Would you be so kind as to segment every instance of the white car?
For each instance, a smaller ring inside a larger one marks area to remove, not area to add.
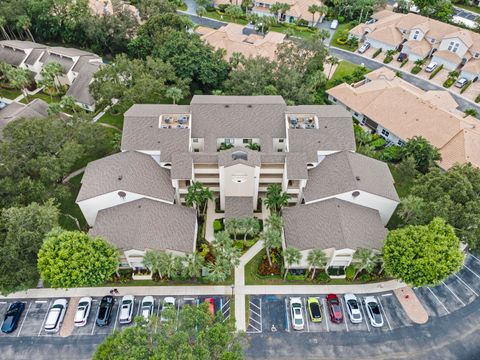
[[[336,19],[334,19],[331,24],[330,27],[330,29],[334,30],[337,29],[338,25],[338,20]]]
[[[463,78],[460,78],[456,81],[455,86],[458,88],[462,88],[467,84],[468,80],[466,78],[462,77]]]
[[[131,322],[132,320],[133,311],[134,305],[134,297],[131,295],[125,295],[122,299],[120,304],[120,308],[119,323],[122,324],[127,324]]]
[[[68,303],[67,299],[57,299],[50,308],[45,322],[44,327],[45,332],[55,333],[59,331],[61,325],[67,308]]]
[[[438,63],[432,61],[432,62],[429,63],[425,69],[426,72],[429,73],[433,72],[438,65]]]
[[[145,296],[142,300],[141,304],[141,308],[140,312],[144,319],[148,322],[150,317],[153,313],[154,305],[154,298],[151,296]]]
[[[291,316],[292,320],[292,326],[294,330],[303,330],[304,328],[304,319],[302,306],[302,302],[300,297],[294,297],[290,299]]]
[[[350,320],[352,324],[357,324],[362,322],[362,315],[357,297],[355,295],[351,294],[345,294],[344,297],[345,304],[347,313]]]
[[[370,47],[371,46],[369,42],[365,42],[358,50],[359,53],[362,54],[366,52]]]
[[[168,320],[164,315],[164,313],[165,309],[170,308],[175,308],[175,298],[173,297],[165,297],[162,305],[161,321],[164,322],[168,321]]]
[[[92,298],[90,297],[82,297],[79,302],[75,315],[74,320],[74,326],[79,327],[85,326],[91,309]]]
[[[364,298],[364,302],[366,310],[366,312],[372,326],[375,327],[382,327],[384,323],[383,319],[377,299],[373,296],[368,296]]]

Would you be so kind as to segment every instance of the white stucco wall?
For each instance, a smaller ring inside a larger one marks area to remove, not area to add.
[[[257,203],[260,177],[260,167],[254,167],[243,164],[237,164],[226,167],[220,167],[219,175],[220,185],[220,192],[221,208],[224,209],[225,203],[225,197],[229,196],[232,197],[253,197],[253,202],[252,206]],[[237,181],[242,179],[242,182]]]
[[[477,78],[477,81],[480,76],[480,74],[476,74],[462,70],[460,76],[472,81],[476,78]]]
[[[450,70],[455,70],[458,66],[460,64],[461,60],[459,59],[458,63],[454,63],[441,57],[439,57],[434,54],[432,58],[432,61],[436,62],[440,65],[441,64],[443,64],[444,68]]]
[[[365,37],[365,41],[370,43],[372,48],[379,49],[381,48],[383,52],[387,51],[388,50],[393,50],[397,47],[375,40],[371,39],[368,34]]]
[[[447,39],[443,39],[440,43],[438,49],[439,50],[444,50],[449,51],[448,48],[449,47],[451,42],[457,43],[460,45],[455,53],[462,57],[464,56],[468,49],[468,48],[463,42],[463,41],[458,38],[449,38]]]

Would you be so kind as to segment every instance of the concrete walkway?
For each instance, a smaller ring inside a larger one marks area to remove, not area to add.
[[[404,310],[410,319],[414,322],[418,324],[423,324],[427,322],[429,318],[429,316],[427,312],[413,290],[409,287],[402,287],[404,288],[395,289],[394,293],[401,304]]]
[[[214,233],[213,222],[217,219],[223,218],[224,217],[224,213],[216,213],[215,210],[215,201],[213,200],[209,200],[207,206],[207,213],[205,223],[206,228],[205,235],[205,239],[210,243],[214,240],[215,236]]]

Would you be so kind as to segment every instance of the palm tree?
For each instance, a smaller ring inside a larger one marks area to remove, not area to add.
[[[242,224],[242,220],[240,219],[234,218],[230,218],[225,220],[225,229],[229,234],[234,236],[234,240],[237,240],[237,236],[238,232],[241,230]]]
[[[247,218],[243,219],[244,240],[244,246],[247,246],[247,239],[246,241],[247,236],[251,236],[253,237],[257,235],[259,233],[260,229],[260,224],[257,218],[251,217],[252,218]]]
[[[13,68],[7,73],[7,77],[11,87],[18,90],[21,90],[25,97],[28,104],[28,94],[26,90],[27,86],[31,83],[31,79],[30,74],[27,70],[20,68]]]
[[[58,94],[59,92],[58,84],[59,84],[58,76],[63,73],[63,69],[60,64],[55,62],[51,62],[44,65],[40,73],[41,77],[41,85],[47,88],[55,87]],[[51,98],[51,91],[50,96]]]
[[[278,19],[281,8],[281,4],[279,2],[275,2],[277,3],[272,4],[269,9],[270,13],[274,15],[276,19]]]
[[[222,261],[217,261],[214,263],[210,263],[207,265],[208,271],[208,279],[213,282],[221,282],[226,280],[229,274],[230,269],[227,262]]]
[[[171,98],[174,105],[183,98],[183,95],[182,90],[177,87],[171,87],[167,89],[165,94],[167,98]]]
[[[0,61],[0,82],[5,83],[9,82],[8,78],[8,74],[13,68],[13,66],[5,62]]]
[[[143,258],[143,263],[145,267],[149,269],[149,270],[152,274],[157,273],[159,274],[160,279],[162,279],[163,275],[161,271],[160,272],[160,267],[159,265],[161,261],[162,253],[162,252],[154,250],[150,250],[148,251],[147,251]]]
[[[309,11],[312,15],[312,28],[315,24],[314,23],[315,12],[316,13],[320,11],[320,6],[316,4],[313,4],[308,7],[308,13]]]
[[[6,40],[10,40],[10,37],[8,33],[6,32],[5,27],[7,23],[6,18],[4,16],[0,16],[0,28],[3,36]]]
[[[35,42],[33,36],[30,31],[31,23],[31,21],[29,17],[25,15],[20,15],[17,19],[16,25],[17,29],[18,30],[22,30],[27,33],[27,34],[32,42]]]
[[[282,240],[280,231],[276,230],[272,228],[267,228],[269,229],[264,230],[261,236],[262,240],[263,240],[266,251],[268,261],[270,266],[272,266],[270,251],[275,248],[280,248],[282,245]]]
[[[316,272],[316,269],[325,266],[327,262],[327,258],[323,250],[317,249],[313,249],[308,253],[307,260],[311,270],[313,267],[313,271],[311,279],[313,280]]]
[[[159,273],[163,273],[167,278],[171,279],[177,274],[180,269],[179,268],[180,263],[178,261],[178,257],[174,255],[171,253],[166,253],[162,252],[159,258],[158,267]]]
[[[214,252],[216,256],[222,256],[226,253],[229,248],[233,247],[233,241],[230,237],[228,233],[224,231],[221,231],[216,233],[213,241],[212,242]]]
[[[204,264],[204,258],[196,252],[191,253],[193,254],[189,254],[185,256],[184,260],[183,275],[192,278],[199,277]]]
[[[288,273],[288,271],[291,265],[295,264],[300,262],[302,256],[299,250],[293,247],[284,248],[283,255],[286,267],[284,275],[284,280],[286,280],[286,277]]]
[[[241,250],[238,248],[233,246],[229,246],[231,247],[224,248],[222,256],[220,257],[220,261],[224,261],[224,262],[229,264],[229,268],[236,267],[239,265],[240,261],[241,254]]]
[[[185,201],[187,206],[194,207],[197,209],[197,216],[202,216],[205,214],[208,200],[213,200],[213,192],[207,187],[203,186],[203,184],[199,182],[194,182],[188,187],[188,191],[185,197]]]
[[[415,65],[420,66],[424,65],[426,61],[425,59],[417,59],[414,63]]]
[[[357,270],[353,279],[355,280],[358,275],[359,275],[361,271],[365,270],[369,275],[374,270],[380,260],[378,258],[372,250],[368,249],[361,248],[356,250],[354,254],[353,258],[356,262],[355,267]]]
[[[196,9],[196,14],[200,17],[202,17],[206,15],[207,13],[206,8],[202,6],[198,6]]]
[[[284,3],[280,3],[279,9],[280,15],[280,19],[281,21],[285,21],[285,16],[286,12],[290,10],[291,6],[291,5]]]
[[[61,98],[60,105],[63,109],[73,111],[71,112],[76,113],[76,108],[77,106],[75,100],[72,96],[68,95],[65,95]]]
[[[276,213],[272,213],[265,221],[267,226],[280,232],[281,232],[282,227],[283,225],[283,221],[282,217],[278,214]]]
[[[331,64],[330,65],[330,67],[328,75],[328,79],[330,79],[332,69],[334,66],[339,64],[339,59],[337,57],[333,56],[331,56],[331,57],[327,59],[327,63]]]
[[[267,192],[265,202],[267,208],[276,213],[280,211],[282,207],[288,205],[288,201],[290,197],[290,195],[282,191],[282,187],[278,184],[270,184],[267,188]]]
[[[233,68],[237,68],[237,66],[245,61],[245,57],[242,53],[238,52],[233,52],[229,60],[229,62],[232,67]]]

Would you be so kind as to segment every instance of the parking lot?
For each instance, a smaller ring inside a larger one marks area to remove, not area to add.
[[[247,333],[274,332],[344,332],[361,331],[375,333],[386,331],[390,331],[396,328],[414,325],[412,324],[397,299],[392,292],[374,295],[379,304],[384,321],[384,326],[380,328],[376,328],[372,327],[368,320],[363,299],[366,295],[357,295],[358,301],[362,303],[360,308],[362,315],[362,322],[358,324],[354,324],[347,318],[340,324],[333,323],[330,319],[326,302],[326,295],[307,295],[277,296],[273,295],[261,296],[252,296],[250,299],[250,307],[249,320]],[[300,331],[293,330],[291,323],[290,305],[289,302],[291,297],[299,297],[301,298],[305,324],[304,329]],[[307,303],[308,297],[314,297],[318,299],[321,305],[322,317],[322,322],[312,322],[308,313]],[[339,297],[343,314],[347,314],[342,295]]]
[[[17,328],[13,333],[7,334],[0,332],[0,337],[18,337],[45,336],[56,337],[60,336],[60,331],[56,333],[46,333],[44,330],[44,324],[48,315],[48,311],[53,302],[53,299],[23,300],[10,300],[0,302],[0,318],[3,321],[4,316],[10,304],[17,301],[23,301],[26,305],[19,322]],[[119,318],[121,297],[115,297],[115,302],[113,307],[111,320],[108,326],[100,327],[95,325],[95,320],[98,315],[101,297],[94,297],[92,300],[92,307],[88,317],[87,324],[82,327],[75,327],[72,332],[71,336],[83,336],[106,335],[114,331],[125,327],[132,326],[133,322],[129,324],[120,324],[118,320]],[[214,305],[215,313],[221,312],[225,320],[230,319],[230,299],[226,297],[212,296],[214,300]],[[177,317],[181,308],[187,304],[192,305],[198,304],[204,301],[210,296],[202,296],[200,297],[176,297]],[[161,311],[161,305],[165,296],[160,297],[154,297],[155,305],[153,314],[159,316]],[[140,315],[140,303],[143,297],[139,296],[135,298],[133,313],[136,315]]]

